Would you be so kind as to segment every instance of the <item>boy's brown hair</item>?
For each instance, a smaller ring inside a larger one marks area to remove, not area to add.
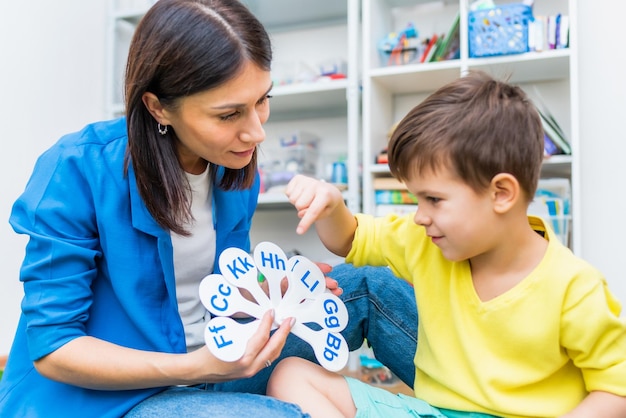
[[[390,139],[388,151],[389,165],[392,174],[400,180],[406,180],[416,173],[421,173],[425,169],[435,170],[445,167],[451,170],[477,192],[485,190],[494,176],[500,173],[510,173],[517,179],[529,202],[533,199],[537,186],[544,154],[544,133],[538,112],[521,88],[495,79],[483,72],[470,72],[469,74],[443,86],[410,111],[397,126]]]

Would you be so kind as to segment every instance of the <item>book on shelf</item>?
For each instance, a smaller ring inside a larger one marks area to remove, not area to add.
[[[558,35],[557,44],[557,49],[564,48],[569,48],[569,15],[561,15]]]
[[[398,180],[394,177],[377,177],[373,179],[373,189],[378,190],[407,190],[405,184]]]
[[[435,51],[432,56],[429,62],[443,61],[447,60],[458,59],[460,55],[460,16],[458,13],[454,21],[447,34],[441,36]]]
[[[544,131],[545,135],[561,150],[563,154],[571,154],[571,146],[562,129],[558,123],[550,113],[545,109],[538,109],[541,118]]]
[[[375,190],[375,204],[417,204],[417,198],[407,190]]]
[[[551,226],[558,238],[564,245],[568,245],[569,241],[569,232],[571,220],[570,206],[571,192],[570,180],[566,178],[546,178],[539,180],[538,187],[533,200],[528,209],[528,214],[540,217]]]
[[[376,206],[375,211],[375,216],[383,216],[390,213],[395,213],[401,215],[416,211],[417,200],[415,196],[408,191],[405,184],[394,177],[387,176],[383,177],[377,177],[373,179],[373,185],[375,201]]]
[[[556,26],[560,24],[560,14],[555,16],[548,16],[547,23],[547,31],[546,35],[548,40],[547,43],[549,49],[556,49],[557,45],[557,35],[558,31]]]
[[[529,50],[538,52],[546,50],[568,48],[569,46],[569,16],[564,14],[557,14],[553,15],[540,15],[534,16],[533,20],[529,22],[528,29],[528,42]]]
[[[553,148],[550,143],[557,147],[557,152],[553,152],[548,155],[563,154],[571,155],[571,146],[567,136],[558,122],[546,105],[539,91],[535,85],[534,92],[534,98],[535,106],[540,116],[544,132],[544,139],[546,143],[546,151],[551,148]]]
[[[547,157],[554,155],[564,154],[563,153],[563,151],[552,141],[548,135],[544,133],[544,156]]]
[[[538,182],[537,190],[535,194],[535,198],[548,197],[557,197],[565,200],[563,201],[569,202],[571,195],[571,184],[568,178],[555,177],[553,178],[541,178]],[[569,204],[563,207],[564,213],[561,214],[569,214]]]
[[[375,208],[375,216],[385,216],[389,214],[395,214],[401,216],[408,214],[414,214],[417,209],[417,204],[377,204]]]
[[[435,51],[437,42],[438,42],[439,37],[437,34],[433,34],[430,38],[426,40],[426,46],[420,58],[420,63],[429,62],[432,55]]]

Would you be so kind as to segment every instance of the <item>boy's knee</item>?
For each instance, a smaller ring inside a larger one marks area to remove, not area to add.
[[[282,359],[275,367],[268,381],[267,388],[267,395],[275,397],[279,397],[281,393],[281,389],[284,389],[288,385],[293,382],[294,377],[298,372],[300,365],[305,360],[295,357],[287,357],[289,358]]]

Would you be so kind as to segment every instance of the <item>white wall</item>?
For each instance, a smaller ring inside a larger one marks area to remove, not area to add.
[[[24,251],[25,239],[15,234],[7,222],[12,204],[23,189],[37,156],[63,134],[78,129],[91,120],[101,119],[104,114],[105,24],[106,11],[105,0],[2,0],[0,4],[0,136],[3,140],[0,155],[0,355],[8,353],[18,319],[22,290],[18,274]]]
[[[626,273],[623,262],[626,234],[626,159],[626,130],[623,125],[626,118],[626,80],[623,63],[624,48],[622,34],[623,20],[626,15],[626,2],[609,0],[596,0],[592,1],[578,0],[579,38],[580,118],[582,197],[583,222],[582,227],[582,255],[605,274],[612,289],[617,295],[626,310]]]
[[[22,292],[18,276],[25,240],[13,233],[7,222],[12,203],[24,187],[36,157],[60,136],[104,115],[105,43],[106,0],[16,0],[0,2],[0,126],[3,150],[0,154],[0,354],[8,353],[18,316]],[[614,292],[626,305],[626,282],[621,261],[622,249],[626,247],[621,241],[626,235],[626,198],[623,183],[626,178],[626,135],[622,122],[626,117],[626,79],[620,57],[623,52],[619,28],[626,13],[626,3],[609,0],[579,1],[580,117],[582,164],[583,230],[582,255],[605,273]],[[263,214],[260,221],[272,215]]]

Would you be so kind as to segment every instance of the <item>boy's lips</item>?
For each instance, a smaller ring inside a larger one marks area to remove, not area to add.
[[[429,235],[429,236],[434,244],[436,244],[442,240],[443,238],[443,236],[437,235]]]

